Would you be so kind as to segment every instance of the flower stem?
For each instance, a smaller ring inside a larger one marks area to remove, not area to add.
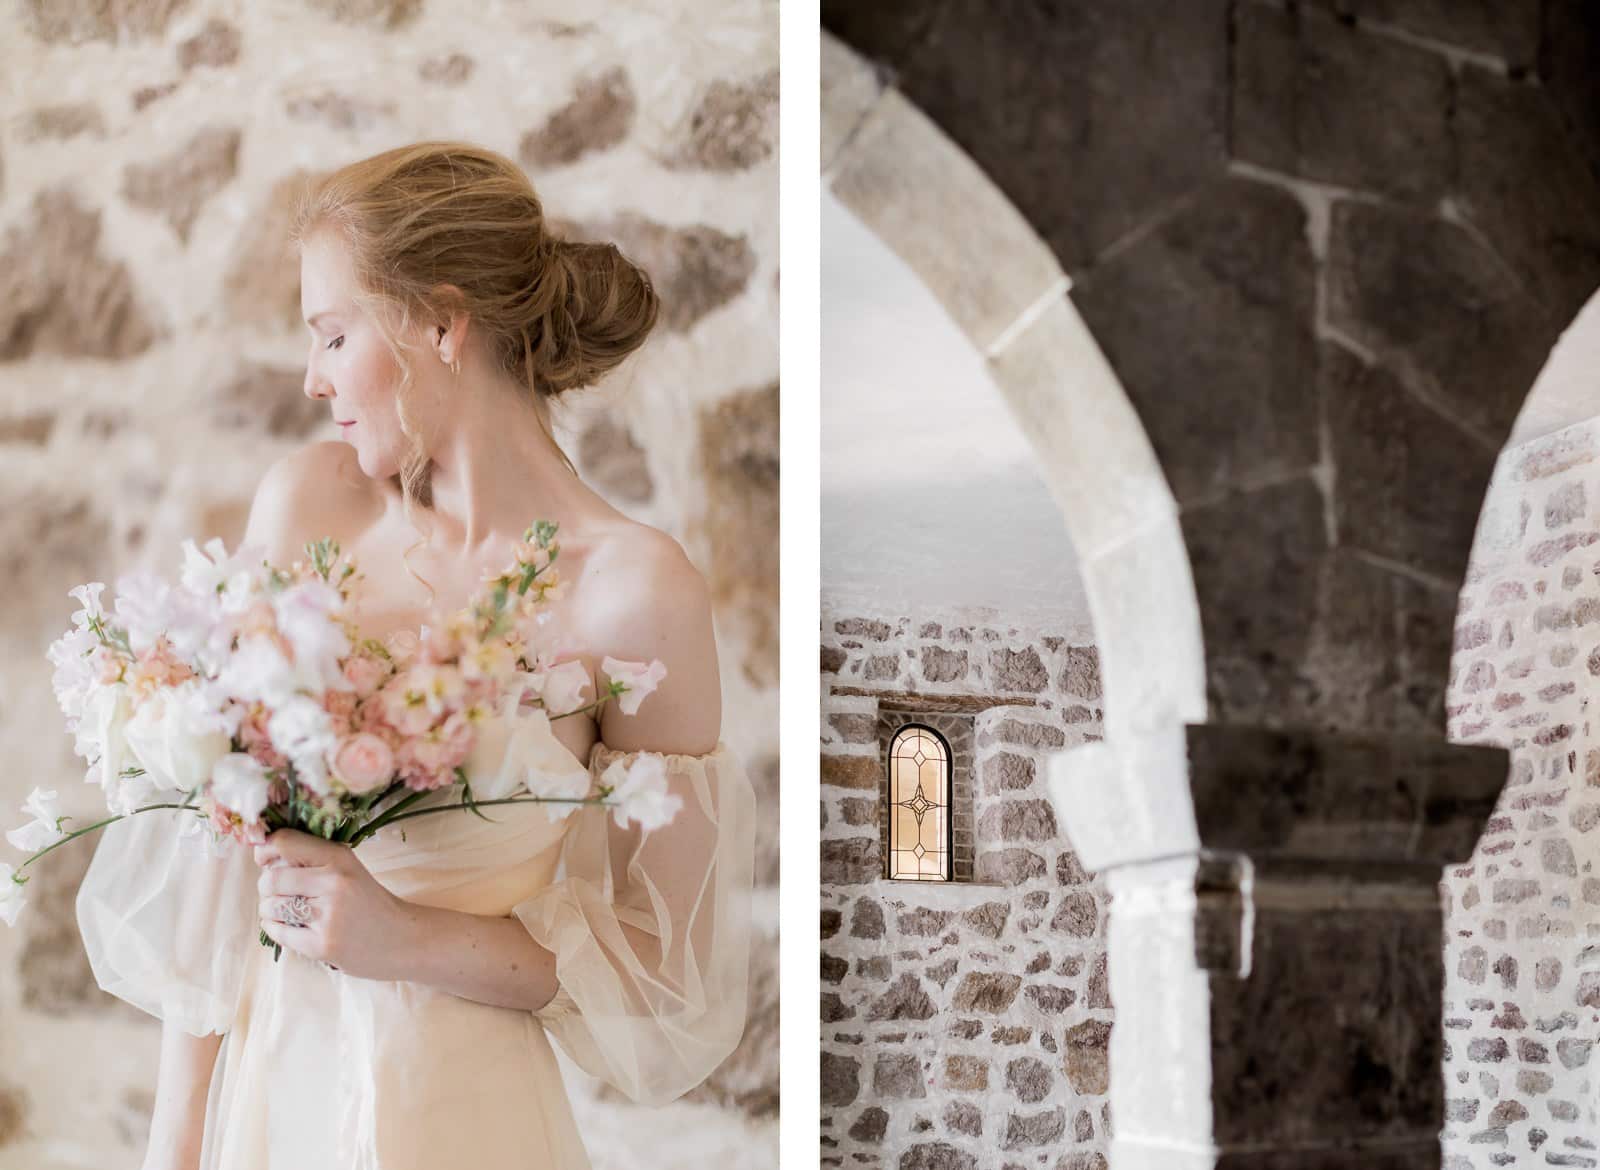
[[[74,831],[31,856],[18,867],[19,871],[46,854],[78,837],[101,828],[129,816],[148,811],[165,808],[197,810],[197,806],[189,804],[176,804],[165,803],[141,807],[128,814],[121,814],[95,823]]]
[[[598,797],[570,798],[538,797],[508,798],[473,801],[474,806],[526,803],[601,804],[607,792]],[[386,815],[384,824],[442,812],[463,810],[471,807],[463,803],[409,811],[395,815]],[[365,837],[376,831],[376,827],[382,827],[375,821],[366,826],[352,841],[353,846]]]
[[[347,843],[354,847],[392,821],[399,818],[395,814],[426,797],[432,790],[412,792],[350,836]]]

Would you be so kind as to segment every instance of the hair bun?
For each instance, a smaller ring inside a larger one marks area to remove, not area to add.
[[[593,243],[551,237],[548,242],[546,279],[552,283],[549,307],[538,324],[533,351],[535,376],[544,392],[552,395],[594,384],[641,346],[657,320],[659,301],[647,274],[610,243]]]

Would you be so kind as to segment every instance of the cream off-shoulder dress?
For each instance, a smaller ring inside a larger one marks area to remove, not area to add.
[[[662,755],[681,812],[623,856],[608,808],[586,805],[561,820],[534,803],[490,806],[493,824],[463,811],[409,819],[382,830],[356,850],[374,877],[400,898],[425,905],[516,919],[557,958],[558,995],[536,1013],[490,1006],[410,982],[359,979],[285,949],[279,962],[258,940],[258,869],[248,847],[179,828],[192,813],[157,810],[108,825],[77,897],[77,917],[95,977],[104,990],[197,1036],[224,1034],[207,1105],[201,1170],[584,1170],[589,1164],[550,1042],[636,1102],[669,1102],[702,1081],[737,1045],[746,1017],[755,800],[748,777],[724,744],[708,755]],[[582,791],[623,755],[597,744],[587,769],[537,717],[507,736],[531,791]]]

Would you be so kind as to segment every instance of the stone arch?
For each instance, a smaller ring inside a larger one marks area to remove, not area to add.
[[[1505,780],[1505,753],[1446,742],[1443,704],[1457,597],[1489,475],[1520,405],[1556,339],[1600,280],[1600,15],[1575,0],[1524,0],[1462,14],[1407,0],[1203,0],[1179,6],[1088,0],[994,8],[964,0],[853,5],[827,0],[824,49],[824,173],[847,204],[889,203],[867,219],[924,277],[979,347],[1040,450],[1076,541],[1115,529],[1119,507],[1172,525],[1158,560],[1129,563],[1124,594],[1088,587],[1107,677],[1107,744],[1056,759],[1052,787],[1081,854],[1112,881],[1114,1166],[1259,1165],[1317,1148],[1330,1168],[1436,1159],[1441,1100],[1437,881],[1441,864],[1466,858]],[[1088,420],[1047,356],[1075,314],[1087,324],[1105,366]],[[1171,681],[1135,633],[1119,627],[1175,617],[1180,628]],[[942,210],[989,206],[977,224]]]
[[[1205,717],[1199,616],[1173,497],[1139,419],[1067,295],[1072,284],[1047,246],[982,170],[911,102],[883,82],[878,70],[824,32],[824,183],[920,276],[975,347],[1036,447],[1082,564],[1098,642],[1108,743]],[[1157,821],[1152,807],[1133,815],[1143,824]],[[1088,371],[1088,378],[1068,386],[1067,371]]]

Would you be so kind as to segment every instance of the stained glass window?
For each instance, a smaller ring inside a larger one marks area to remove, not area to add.
[[[950,818],[951,756],[945,740],[929,728],[909,724],[894,735],[889,752],[889,878],[948,882],[951,878],[951,823]]]

